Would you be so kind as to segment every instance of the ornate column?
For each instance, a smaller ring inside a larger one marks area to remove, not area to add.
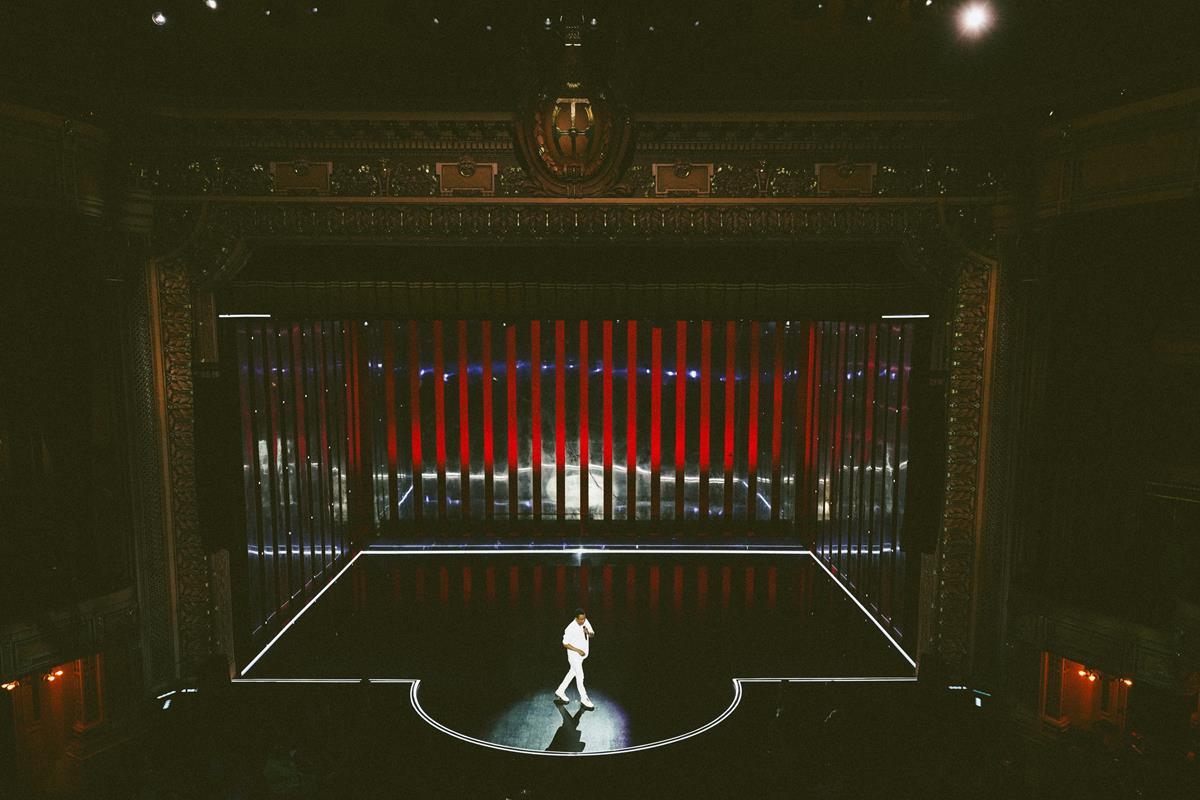
[[[980,578],[984,553],[985,499],[989,445],[989,424],[996,331],[996,306],[1000,264],[993,259],[969,251],[959,256],[955,286],[948,388],[946,478],[941,525],[936,551],[938,578],[935,605],[936,618],[935,647],[951,677],[962,677],[971,672],[980,599]]]
[[[122,210],[121,226],[127,237],[126,268],[131,278],[128,330],[133,476],[138,599],[142,624],[143,671],[147,685],[152,687],[193,672],[210,649],[211,632],[209,604],[207,555],[201,541],[197,517],[193,444],[192,335],[192,287],[187,265],[190,249],[187,244],[167,256],[155,258],[148,253],[154,206],[148,193],[133,191]]]

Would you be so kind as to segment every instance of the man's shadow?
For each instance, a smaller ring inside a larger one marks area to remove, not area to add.
[[[556,731],[552,740],[546,750],[557,752],[581,752],[586,748],[586,743],[581,741],[581,735],[577,728],[580,719],[587,709],[581,706],[577,712],[573,715],[568,712],[565,706],[560,703],[557,707],[562,717],[562,723]]]

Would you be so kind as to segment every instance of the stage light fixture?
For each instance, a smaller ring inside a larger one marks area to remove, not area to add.
[[[962,33],[969,36],[979,36],[990,27],[993,15],[990,6],[984,2],[973,2],[963,7],[958,15],[959,28]]]
[[[213,10],[218,10],[219,6],[218,0],[205,0],[204,4],[208,9]]]
[[[1089,673],[1088,677],[1088,681],[1094,683],[1097,679],[1097,677],[1095,673]]]
[[[1089,674],[1088,673],[1086,669],[1079,669],[1077,674],[1081,677],[1085,677]]]
[[[19,686],[19,682],[15,681],[10,681],[12,682],[7,682],[0,685],[6,691],[12,692]]]
[[[57,677],[59,677],[63,676],[64,672],[62,669],[58,669],[53,671],[53,675]]]
[[[1133,684],[1132,680],[1127,678],[1123,678],[1125,679],[1122,679],[1122,683],[1127,687],[1131,687]]]
[[[167,18],[164,12],[160,10],[155,10],[151,16],[151,20],[154,25],[160,27],[165,26],[167,22]]]
[[[56,681],[57,677],[52,673],[44,675],[44,680],[51,683]]]

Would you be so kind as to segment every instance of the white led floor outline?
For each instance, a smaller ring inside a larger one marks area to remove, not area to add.
[[[475,547],[453,548],[416,547],[361,550],[277,634],[231,682],[249,684],[361,684],[365,680],[370,684],[410,684],[410,703],[418,715],[433,728],[458,740],[495,750],[528,755],[567,757],[616,755],[649,750],[681,742],[699,735],[720,724],[734,712],[741,702],[743,683],[808,683],[829,684],[852,683],[912,683],[917,681],[917,676],[744,677],[733,677],[734,697],[728,707],[711,721],[689,732],[654,742],[622,748],[591,752],[560,752],[527,749],[494,743],[458,732],[438,721],[422,707],[418,695],[421,678],[247,678],[246,674],[302,615],[363,555],[480,555],[559,554],[662,555],[666,554],[735,555],[809,555],[886,637],[889,642],[915,670],[915,662],[882,625],[822,561],[818,555],[807,549],[783,548],[690,548],[685,546],[668,548],[641,548],[625,546],[543,547],[531,546],[522,548],[502,547],[483,548]]]

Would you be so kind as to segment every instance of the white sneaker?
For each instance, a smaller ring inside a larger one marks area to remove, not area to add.
[[[560,693],[555,693],[555,697],[557,701],[564,703],[569,703],[570,701],[568,697]]]
[[[587,699],[581,699],[580,703],[585,709],[592,710],[596,707]]]

